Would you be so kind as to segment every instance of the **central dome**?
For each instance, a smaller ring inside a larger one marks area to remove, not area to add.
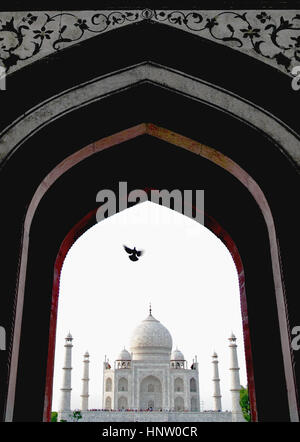
[[[133,354],[133,359],[138,360],[170,360],[170,356],[172,347],[172,337],[168,330],[156,319],[150,313],[148,317],[137,326],[131,337],[130,346],[130,350]]]

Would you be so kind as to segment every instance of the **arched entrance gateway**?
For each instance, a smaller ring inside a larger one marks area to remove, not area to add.
[[[262,421],[298,421],[297,395],[300,379],[298,353],[291,350],[290,339],[291,328],[297,324],[295,295],[297,238],[294,234],[300,217],[294,210],[298,177],[295,146],[299,143],[296,117],[292,111],[296,98],[290,86],[290,78],[271,67],[228,48],[169,27],[146,20],[88,40],[81,44],[18,71],[8,78],[9,91],[2,101],[18,103],[18,107],[9,106],[1,124],[4,157],[0,174],[0,187],[7,190],[2,196],[1,230],[4,237],[2,249],[6,270],[2,277],[2,289],[7,301],[2,311],[1,323],[7,331],[7,352],[1,352],[1,391],[6,392],[1,398],[2,419],[21,421],[48,420],[51,407],[51,396],[59,272],[67,251],[74,241],[95,222],[96,194],[101,188],[118,192],[119,181],[128,181],[128,189],[205,189],[205,225],[223,240],[233,256],[239,275],[248,378],[253,418]],[[34,94],[24,86],[28,77],[36,86]],[[89,55],[101,53],[101,63]],[[39,80],[46,76],[52,81],[45,85]],[[201,63],[189,54],[201,54]],[[32,406],[26,406],[29,396]],[[253,84],[251,78],[261,79]]]
[[[140,398],[139,396],[140,409],[147,410],[145,409],[159,410],[163,407],[162,398],[162,385],[160,379],[153,375],[145,377],[140,384]]]

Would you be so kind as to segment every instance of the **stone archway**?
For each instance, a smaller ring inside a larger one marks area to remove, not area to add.
[[[272,223],[272,216],[267,203],[259,187],[252,178],[247,175],[241,168],[232,161],[208,146],[206,146],[167,130],[150,124],[146,124],[137,126],[110,137],[106,138],[83,149],[75,155],[67,159],[52,172],[43,182],[36,191],[28,210],[28,215],[25,221],[26,225],[26,229],[30,230],[31,219],[41,199],[47,190],[61,175],[84,159],[96,153],[118,144],[125,139],[130,139],[135,138],[145,133],[192,151],[220,166],[225,168],[238,178],[249,190],[255,198],[265,216],[265,219]],[[252,415],[255,420],[256,414],[256,403],[254,381],[254,377],[252,369],[252,361],[251,348],[244,279],[244,272],[240,257],[236,247],[227,233],[221,231],[221,238],[231,253],[236,265],[239,276],[241,295],[241,302],[246,353],[248,379],[252,410]],[[71,231],[70,236],[63,248],[63,254],[59,253],[58,258],[58,266],[62,265],[63,259],[75,236],[77,238],[77,233]],[[50,359],[54,360],[54,353],[53,334],[55,334],[55,326],[54,324],[49,344],[49,350],[48,369],[51,370],[52,363]],[[215,233],[220,234],[220,228],[213,218],[206,215],[206,219],[205,224]],[[85,224],[85,217],[75,229],[75,231],[79,230],[82,235]],[[58,290],[58,278],[54,282],[55,290]],[[58,296],[58,292],[54,291],[54,300]],[[87,218],[95,214],[93,210]],[[47,394],[51,395],[50,391],[52,387],[49,386],[49,391]],[[52,378],[50,371],[47,377]],[[56,274],[59,278],[59,269]],[[54,303],[57,309],[57,300]],[[25,254],[26,252],[26,242],[25,244]]]
[[[89,130],[88,142],[81,134],[76,132],[76,122],[85,120],[88,126],[91,120],[85,117],[91,103],[87,103],[83,113],[77,113],[76,109],[72,109],[72,125],[68,125],[68,118],[63,112],[59,115],[51,116],[47,124],[37,129],[32,128],[32,132],[27,134],[24,139],[18,141],[13,152],[11,152],[1,172],[1,183],[4,188],[12,188],[13,176],[22,176],[21,172],[26,158],[30,164],[39,164],[39,168],[33,169],[31,175],[16,195],[12,193],[11,197],[19,203],[11,208],[11,201],[4,195],[3,207],[6,213],[11,213],[11,219],[1,219],[3,231],[8,232],[8,241],[4,248],[8,270],[4,276],[3,286],[5,293],[14,293],[16,270],[18,259],[18,248],[23,241],[24,246],[29,239],[29,231],[22,231],[24,211],[29,204],[32,196],[33,190],[37,188],[47,174],[58,164],[72,152],[96,140],[117,132],[142,121],[154,121],[159,126],[173,129],[175,133],[183,133],[191,139],[197,140],[202,139],[206,142],[212,137],[222,134],[222,140],[216,138],[209,145],[218,147],[215,153],[216,160],[220,160],[219,151],[227,158],[231,158],[237,164],[241,164],[247,173],[245,180],[253,190],[253,181],[248,181],[249,176],[254,178],[261,186],[263,192],[271,206],[271,212],[276,218],[276,228],[273,232],[271,245],[257,225],[261,222],[254,208],[251,212],[255,220],[252,224],[255,232],[255,237],[258,244],[263,244],[267,255],[270,247],[272,256],[278,258],[275,266],[272,270],[277,279],[271,283],[269,279],[269,272],[270,256],[266,256],[265,262],[267,263],[265,274],[261,275],[261,288],[264,292],[263,303],[263,308],[254,313],[255,309],[254,305],[250,306],[249,315],[243,312],[246,323],[255,317],[258,324],[263,316],[269,316],[273,318],[273,322],[266,319],[267,323],[264,330],[260,330],[270,342],[272,349],[271,353],[274,369],[271,374],[276,386],[276,395],[270,388],[268,394],[282,397],[280,404],[277,409],[267,410],[262,394],[259,394],[260,413],[263,419],[267,419],[273,412],[275,417],[279,415],[285,419],[291,418],[297,420],[296,392],[294,387],[293,360],[289,343],[289,329],[288,324],[284,324],[288,319],[288,314],[293,324],[293,308],[295,299],[290,289],[296,277],[295,266],[290,257],[296,241],[290,241],[292,233],[291,223],[296,225],[297,216],[287,222],[281,211],[288,213],[293,206],[290,202],[293,185],[296,181],[292,154],[287,161],[281,143],[281,138],[267,140],[262,128],[256,131],[257,139],[253,141],[254,136],[250,130],[241,127],[237,121],[242,116],[234,115],[231,110],[217,108],[217,103],[197,102],[196,98],[186,96],[184,91],[178,92],[178,97],[166,90],[162,84],[158,85],[160,89],[148,84],[154,79],[145,79],[146,85],[139,85],[129,93],[122,91],[118,91],[118,97],[105,97],[105,106],[93,104],[93,111],[88,115],[102,115],[101,126],[97,120],[97,131]],[[41,312],[41,319],[37,318],[39,330],[39,335],[42,345],[41,365],[37,364],[42,374],[35,373],[36,378],[40,381],[36,384],[32,409],[25,412],[24,419],[34,416],[37,420],[41,419],[42,400],[38,391],[44,391],[45,381],[45,369],[47,357],[46,352],[46,342],[49,336],[48,324],[50,320],[47,315],[51,308],[51,289],[52,277],[46,272],[46,260],[48,269],[52,268],[59,246],[72,227],[87,213],[92,210],[94,201],[86,205],[81,200],[82,206],[75,215],[75,210],[70,214],[65,214],[61,205],[60,219],[63,227],[58,231],[57,225],[53,226],[53,234],[51,238],[55,251],[51,249],[51,245],[47,244],[48,249],[45,265],[43,269],[45,286],[38,288],[36,282],[29,283],[27,278],[19,281],[21,285],[25,283],[27,293],[31,292],[31,301],[26,294],[21,303],[25,302],[24,306],[23,325],[21,333],[21,320],[23,307],[16,314],[16,335],[9,331],[10,351],[19,351],[15,345],[22,338],[21,352],[19,361],[12,357],[10,367],[10,373],[16,380],[18,371],[24,372],[24,382],[29,371],[26,364],[24,352],[31,355],[29,342],[33,337],[28,325],[28,309],[38,306]],[[280,94],[287,95],[284,87],[278,87],[278,95],[275,104],[270,98],[274,91],[269,91],[269,74],[273,73],[267,69],[260,76],[264,91],[257,90],[258,85],[244,84],[238,78],[238,74],[230,71],[230,75],[221,79],[215,78],[214,74],[217,70],[214,64],[214,57],[211,57],[213,63],[202,67],[204,71],[199,72],[198,62],[186,61],[184,53],[186,46],[180,45],[183,49],[180,54],[168,54],[166,62],[180,71],[180,63],[185,76],[191,76],[202,77],[208,79],[213,83],[217,83],[216,90],[230,88],[231,80],[234,84],[230,89],[246,98],[241,101],[250,101],[255,97],[256,107],[268,110],[263,113],[270,115],[271,111],[285,119],[293,128],[293,116],[291,110],[275,105],[280,102]],[[246,271],[247,283],[247,288],[251,293],[249,299],[255,296],[254,283],[251,275],[255,266],[251,260],[251,247],[241,236],[241,229],[234,220],[243,215],[235,212],[234,207],[230,207],[227,211],[223,208],[219,210],[214,205],[213,210],[208,212],[225,225],[225,230],[230,231],[237,245],[236,249],[240,251]],[[45,97],[37,92],[35,97],[36,103],[31,102],[29,96],[24,109],[24,116],[29,108],[34,106],[54,94],[60,94],[67,83],[61,76],[58,85],[54,82],[49,85],[49,95]],[[255,350],[254,362],[256,378],[258,385],[258,394],[264,389],[258,361],[259,352],[263,357],[263,352],[258,339],[259,326],[256,331],[252,329],[252,340]],[[16,399],[15,415],[18,420],[24,409],[21,392],[25,388],[19,376],[18,381]],[[35,265],[35,251],[34,240],[37,236],[37,226],[33,228],[30,244],[29,263],[27,270],[29,275]],[[132,100],[133,107],[138,109],[139,116],[133,117],[128,110],[116,105],[126,101],[129,96]],[[284,196],[284,201],[276,196],[278,185],[276,178],[277,171],[283,179],[282,184]],[[67,133],[69,138],[55,144],[49,134],[59,133],[59,126],[61,133]],[[151,53],[147,59],[160,63],[162,57],[166,57],[166,50],[159,48],[159,55]],[[7,402],[11,420],[14,406],[14,391],[10,391]],[[287,308],[284,293],[282,289],[283,276],[284,276],[289,300],[289,312],[285,314]],[[283,133],[288,133],[297,140],[297,135],[284,124],[275,118],[280,123]],[[265,171],[269,162],[273,163],[270,174],[275,173],[268,182]],[[13,294],[9,299],[8,311],[13,312],[16,306]],[[189,108],[190,115],[197,115],[197,122],[181,117],[186,115]],[[245,276],[240,267],[239,272],[241,286],[243,286]],[[209,122],[214,123],[209,127],[218,127],[218,131],[214,130],[212,134],[208,134]],[[238,141],[232,140],[228,141],[227,133],[234,133]],[[38,290],[44,293],[43,302],[39,303],[39,299],[37,295]],[[179,40],[179,34],[175,32],[170,33],[166,31],[167,38],[176,36]],[[19,115],[14,115],[13,110],[9,118],[20,121]],[[104,73],[113,71],[112,67],[105,64]],[[277,246],[278,241],[281,246],[282,261],[280,263],[279,250]],[[51,192],[47,192],[43,199],[46,200],[51,199]],[[73,51],[69,51],[63,63],[67,63],[68,54],[74,54],[78,48]],[[40,204],[36,216],[38,218],[44,204]],[[48,147],[41,152],[37,147],[42,145]],[[221,180],[222,184],[226,181],[226,173],[224,173]],[[142,102],[147,103],[142,106],[137,97],[143,97]],[[139,53],[136,60],[133,56],[133,61],[144,58]],[[131,35],[126,29],[122,35]],[[243,121],[247,122],[248,116],[244,115]],[[243,203],[242,199],[247,197],[243,194],[239,204]],[[193,39],[186,39],[189,46]],[[282,370],[282,358],[286,367]],[[267,217],[264,227],[269,226]],[[241,59],[241,66],[244,66],[244,59]],[[289,412],[285,406],[289,402]],[[85,66],[85,73],[88,72],[88,66]],[[20,276],[24,270],[24,265],[21,269]],[[245,136],[238,138],[242,132]],[[222,113],[222,117],[218,117],[218,113]],[[118,63],[123,57],[117,58]],[[135,41],[137,35],[133,32]],[[158,108],[157,102],[162,103]],[[154,114],[148,109],[155,110]],[[22,113],[22,106],[18,111]],[[281,84],[278,76],[279,83],[284,86],[283,81]],[[124,113],[121,117],[118,112]],[[276,286],[275,292],[272,283]],[[34,76],[34,71],[29,74]],[[177,113],[179,108],[182,113]],[[80,78],[77,84],[81,84]],[[59,144],[59,150],[55,145]],[[277,334],[279,329],[281,336]],[[144,34],[140,33],[141,39]],[[150,26],[147,30],[151,32]],[[90,145],[92,151],[94,146]],[[48,239],[45,238],[45,245]],[[73,59],[78,60],[78,56]],[[58,70],[63,73],[63,69]],[[66,70],[66,75],[70,74]],[[114,124],[115,120],[119,124]],[[252,123],[248,123],[250,128]],[[172,182],[177,182],[177,178]],[[31,302],[35,303],[31,307]],[[277,301],[274,305],[276,296]],[[256,73],[256,64],[254,69]],[[292,97],[289,102],[293,101]],[[250,70],[253,68],[248,66]],[[4,375],[1,379],[5,379]],[[177,99],[180,94],[180,99]]]
[[[26,219],[26,225],[29,231],[31,221],[31,217],[47,189],[65,172],[88,156],[95,154],[97,152],[113,146],[126,138],[130,139],[138,136],[146,132],[161,139],[165,139],[171,142],[176,139],[176,144],[189,150],[190,146],[193,152],[197,151],[197,144],[192,140],[187,139],[164,129],[159,128],[153,125],[141,125],[100,141],[96,146],[94,143],[92,151],[89,145],[73,158],[69,158],[46,178],[34,195],[32,202],[28,210],[28,216]],[[252,362],[251,346],[248,319],[243,266],[236,246],[230,237],[213,218],[206,214],[205,217],[205,225],[221,239],[229,250],[235,263],[239,277],[241,302],[245,349],[246,349],[247,371],[253,419],[255,419],[256,413],[256,400]],[[62,264],[65,257],[69,249],[75,240],[87,229],[96,222],[95,217],[96,208],[80,221],[69,233],[65,239],[58,254],[55,269],[55,277],[53,285],[53,295],[51,317],[52,317],[48,356],[48,370],[47,379],[48,379],[45,403],[49,405],[45,412],[48,416],[50,412],[49,406],[52,393],[52,384],[54,353],[58,293],[59,289],[59,277]],[[246,178],[244,172],[236,165],[226,159],[223,160],[222,155],[215,156],[215,151],[209,147],[199,144],[198,150],[200,155],[221,166],[226,162],[230,170],[245,183],[250,181],[251,183],[256,184],[250,178]],[[255,191],[255,186],[252,186],[251,191]]]
[[[191,400],[191,411],[194,412],[198,411],[197,400],[195,397],[192,397]]]
[[[128,407],[128,401],[126,397],[125,396],[121,396],[120,398],[119,396],[118,403],[118,409],[121,410],[126,410]]]
[[[162,389],[162,385],[160,380],[157,376],[150,375],[141,380],[139,388],[139,408],[143,410],[150,408],[154,410],[159,410],[162,408],[163,404]]]
[[[52,379],[55,343],[56,319],[56,313],[59,290],[59,277],[64,259],[68,251],[75,241],[87,230],[94,225],[96,221],[95,217],[96,209],[85,216],[69,233],[62,244],[58,254],[55,267],[55,275],[53,285],[53,295],[51,315],[52,319],[51,324],[49,340],[48,365],[45,405],[51,403],[52,387]],[[247,365],[247,371],[249,384],[249,394],[251,403],[251,407],[253,419],[257,415],[255,389],[251,350],[251,345],[247,317],[247,305],[244,288],[244,271],[240,256],[234,243],[228,234],[217,221],[205,214],[205,226],[221,239],[230,252],[238,269],[241,295],[241,302],[243,317],[245,346]],[[155,393],[155,384],[150,381],[146,387],[148,393]],[[177,378],[174,382],[174,388],[179,385],[182,390],[183,386],[182,379]],[[45,420],[47,420],[51,409],[52,408],[45,408]],[[146,408],[150,408],[149,402],[153,400],[150,399]],[[196,407],[198,411],[196,398]]]
[[[190,381],[190,392],[197,392],[197,387],[195,378],[191,378]]]
[[[183,397],[179,396],[177,396],[176,398],[175,396],[174,405],[174,409],[176,412],[180,412],[184,411],[184,401]]]
[[[125,378],[123,377],[119,379],[118,384],[118,390],[119,392],[124,391],[128,391],[128,380]]]
[[[111,378],[107,378],[105,382],[105,391],[107,392],[111,392],[112,390],[112,380]]]
[[[112,409],[112,404],[111,397],[109,396],[107,396],[105,400],[105,409],[110,410]]]
[[[243,298],[245,296],[244,287],[244,273],[237,259],[238,255],[236,254],[236,250],[234,247],[232,250],[232,242],[230,239],[228,245],[226,246],[230,246],[230,250],[237,265],[238,270],[240,279],[240,286],[242,291],[241,294],[242,308],[245,313],[246,310]],[[246,345],[248,358],[247,362],[247,366],[251,371],[251,357],[250,342],[247,337],[247,333],[249,337],[249,332],[247,324],[247,314],[242,318],[244,318],[245,341]],[[252,399],[251,403],[252,403],[255,410],[255,392],[254,388],[250,388],[250,394],[252,395]],[[248,373],[249,383],[251,384],[253,381],[253,375]],[[226,236],[222,236],[222,240],[226,242]],[[208,226],[210,223],[214,224],[213,220],[208,221]],[[74,239],[74,233],[76,237],[75,231],[70,238]],[[195,144],[192,142],[193,149],[195,148]],[[60,253],[59,258],[60,262],[62,258]],[[34,201],[36,205],[36,198],[32,201]],[[78,230],[82,232],[82,228]],[[178,136],[176,139],[178,143]],[[47,399],[46,403],[49,403]],[[123,138],[125,136],[122,134]],[[51,354],[49,353],[49,354],[51,358]],[[73,163],[71,162],[69,165]],[[51,368],[51,363],[50,366]]]
[[[176,378],[174,381],[174,391],[177,392],[183,392],[184,390],[184,386],[183,379],[181,378]]]

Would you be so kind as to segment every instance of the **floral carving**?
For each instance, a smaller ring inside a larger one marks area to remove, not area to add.
[[[269,15],[264,11],[259,14],[257,16],[256,14],[256,18],[262,23],[266,23],[266,21],[271,20],[271,16]]]
[[[17,67],[27,64],[26,60],[37,59],[54,51],[58,51],[67,46],[94,35],[128,24],[144,20],[149,20],[166,24],[177,27],[209,39],[217,41],[237,49],[246,51],[250,55],[256,55],[289,73],[295,63],[300,61],[300,14],[284,11],[279,15],[273,11],[248,11],[244,12],[224,11],[163,11],[147,9],[126,11],[89,11],[47,13],[43,12],[29,13],[25,12],[18,15],[18,20],[14,14],[0,13],[0,63],[9,72]]]

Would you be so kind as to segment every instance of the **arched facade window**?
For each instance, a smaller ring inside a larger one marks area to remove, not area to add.
[[[105,391],[110,392],[112,391],[112,382],[111,378],[107,378],[106,381],[105,387]]]
[[[180,412],[178,411],[183,411],[184,409],[184,401],[182,397],[180,396],[178,397],[176,397],[174,403],[174,407],[175,411]]]
[[[119,392],[124,391],[128,391],[128,380],[125,378],[123,377],[119,379],[118,386],[118,390]]]
[[[106,397],[105,404],[105,409],[110,410],[111,410],[112,406],[111,397],[107,396],[109,397]]]
[[[149,408],[153,409],[154,407],[154,401],[152,400],[151,399],[148,403],[148,408],[151,409]]]
[[[191,400],[191,411],[196,412],[194,411],[198,411],[197,400],[195,397],[192,397]]]
[[[128,407],[128,401],[126,397],[123,396],[118,399],[118,409],[127,409]]]
[[[174,382],[174,391],[177,392],[183,392],[184,390],[184,386],[183,379],[181,378],[176,378]]]
[[[160,379],[152,375],[150,375],[143,379],[140,384],[140,388],[139,407],[143,410],[150,408],[150,402],[151,400],[151,408],[154,410],[161,410],[163,402],[162,399],[162,385]]]
[[[197,388],[196,381],[194,378],[191,378],[190,381],[190,392],[197,392]]]
[[[155,390],[154,384],[148,384],[148,392],[154,392]]]

